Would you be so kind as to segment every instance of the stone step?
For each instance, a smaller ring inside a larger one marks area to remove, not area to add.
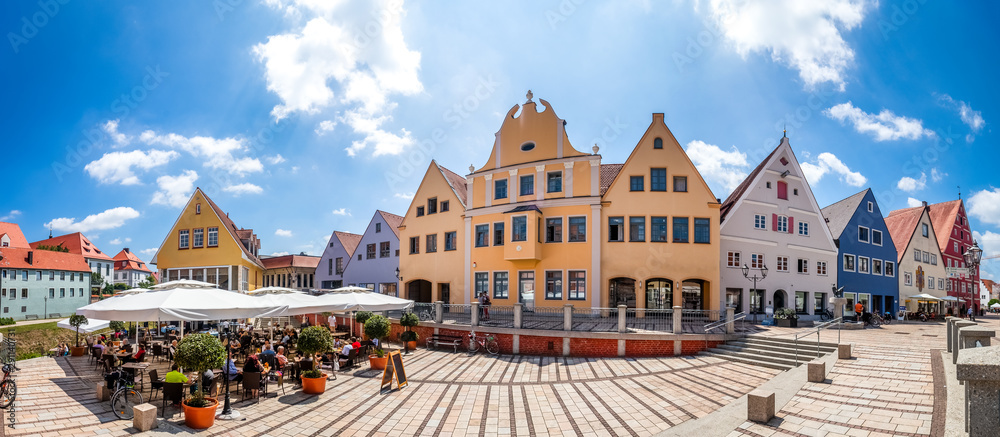
[[[797,348],[794,344],[759,342],[746,342],[737,340],[726,343],[730,345],[739,347],[766,350],[778,353],[786,353],[795,354],[796,349],[801,353],[810,353],[815,355],[817,351],[817,347],[815,343],[800,343]],[[819,355],[835,352],[838,348],[822,345],[818,347]]]
[[[837,344],[833,343],[820,342],[817,349],[817,343],[800,340],[797,345],[794,339],[759,336],[750,336],[732,341],[722,344],[703,353],[706,355],[711,355],[726,360],[776,369],[787,370],[817,358],[837,351]]]
[[[795,347],[796,343],[794,339],[790,338],[785,338],[758,336],[748,336],[744,338],[736,341],[743,341],[749,344],[756,344],[780,346],[788,346]],[[838,344],[829,342],[819,341],[820,350],[825,350],[831,352],[837,350]],[[817,343],[814,336],[812,341],[806,338],[799,339],[798,344],[800,348],[811,346],[815,350]]]
[[[717,348],[737,352],[743,352],[794,360],[797,352],[793,349],[779,348],[773,348],[764,346],[754,345],[726,344],[721,344]],[[799,348],[797,356],[800,362],[804,359],[810,360],[819,357],[823,356],[830,352],[821,351],[818,355],[815,348]]]
[[[793,361],[776,360],[760,355],[730,351],[714,348],[700,353],[707,356],[712,356],[729,361],[737,362],[745,364],[782,370],[789,370],[795,367]]]

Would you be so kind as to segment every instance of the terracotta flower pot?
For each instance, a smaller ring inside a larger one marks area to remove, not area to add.
[[[417,342],[415,341],[411,341],[407,342],[407,348],[412,351],[416,350],[417,348]]]
[[[326,384],[327,374],[323,373],[321,377],[317,378],[313,378],[301,377],[303,392],[307,394],[320,394],[324,393]]]
[[[87,348],[86,346],[82,346],[76,347],[76,346],[70,348],[70,355],[74,357],[79,357],[85,355]]]
[[[218,405],[218,401],[214,398],[206,397],[205,399],[211,403],[206,407],[192,407],[183,402],[183,407],[186,426],[193,429],[206,429],[212,426],[214,422]]]
[[[380,358],[376,355],[370,355],[369,358],[371,368],[377,370],[383,370],[386,368],[388,361],[388,354]]]

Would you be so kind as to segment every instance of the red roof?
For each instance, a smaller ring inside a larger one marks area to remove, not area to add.
[[[951,201],[929,205],[929,215],[937,236],[939,248],[943,252],[947,251],[950,237],[958,215],[962,206],[962,200],[958,199]]]
[[[300,267],[314,269],[318,267],[321,257],[304,255],[285,255],[283,256],[270,257],[261,259],[265,269],[270,269],[294,267]]]
[[[452,171],[433,162],[437,166],[456,195],[464,209],[466,206],[467,188],[466,179]]]
[[[601,164],[599,171],[599,193],[602,197],[610,187],[625,164]]]
[[[151,272],[143,261],[139,258],[127,248],[125,248],[114,257],[114,270],[136,270],[140,271]]]
[[[897,250],[898,257],[897,261],[901,261],[906,253],[906,249],[919,222],[925,208],[924,206],[915,207],[892,211],[884,220],[891,237]]]
[[[398,239],[399,237],[399,232],[398,228],[402,222],[404,218],[400,216],[379,210],[377,212],[382,215],[383,219],[392,230]]]
[[[0,236],[7,235],[10,239],[9,247],[14,248],[28,248],[30,247],[25,237],[18,224],[14,223],[0,222]]]
[[[2,249],[3,255],[3,260],[0,260],[0,268],[32,269],[43,270],[52,270],[86,272],[90,273],[90,268],[83,256],[76,254],[43,250],[36,250],[28,248],[20,248],[8,247]],[[31,264],[27,263],[28,253],[32,254],[33,259]]]
[[[349,233],[347,232],[335,231],[334,234],[350,257],[353,257],[355,251],[361,240],[363,236],[358,234]]]
[[[40,245],[55,246],[61,246],[69,250],[69,253],[82,255],[87,258],[107,260],[112,260],[112,258],[98,248],[85,236],[79,232],[68,234],[30,243],[30,248],[36,248]]]

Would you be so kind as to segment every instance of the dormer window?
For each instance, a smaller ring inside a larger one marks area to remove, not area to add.
[[[784,157],[783,157],[781,158],[780,159],[780,163],[783,165],[788,165],[789,161]]]
[[[198,204],[196,204],[196,214],[200,214],[201,212],[201,207],[200,203]]]
[[[524,152],[527,152],[532,150],[536,147],[534,142],[526,142],[520,146],[520,150]]]

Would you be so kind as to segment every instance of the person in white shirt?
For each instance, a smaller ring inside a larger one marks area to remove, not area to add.
[[[327,323],[331,331],[335,331],[336,325],[336,318],[331,314],[332,315],[328,316]]]
[[[347,358],[349,357],[350,353],[350,352],[353,348],[351,344],[347,342],[343,347],[340,353],[342,357]]]

